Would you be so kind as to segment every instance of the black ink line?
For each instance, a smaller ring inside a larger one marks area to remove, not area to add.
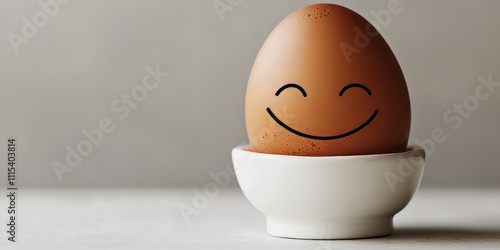
[[[307,93],[305,91],[300,85],[294,83],[290,83],[288,84],[287,84],[283,86],[279,89],[278,90],[275,94],[277,96],[284,90],[291,87],[296,88],[300,91],[301,91],[302,95],[305,97],[307,97]]]
[[[327,136],[319,136],[309,135],[298,131],[288,126],[276,117],[269,107],[266,109],[270,116],[280,125],[287,130],[295,134],[306,138],[318,140],[329,140],[338,139],[349,136],[361,130],[365,127],[372,122],[377,115],[379,110],[375,110],[374,112],[368,120],[358,127],[348,132],[339,135]]]
[[[353,83],[348,85],[343,88],[342,89],[339,94],[339,96],[341,96],[345,93],[344,92],[351,88],[356,87],[358,87],[364,90],[371,96],[372,94],[372,92],[365,86],[361,84],[357,83]]]

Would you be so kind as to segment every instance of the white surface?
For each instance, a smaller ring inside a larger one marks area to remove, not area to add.
[[[270,235],[290,238],[311,239],[339,239],[362,238],[386,235],[392,233],[392,217],[408,204],[419,185],[424,168],[425,153],[422,148],[416,146],[404,152],[387,154],[310,157],[258,153],[247,150],[249,145],[233,148],[232,155],[235,172],[240,186],[247,199],[260,211],[267,216],[267,231]],[[387,181],[387,176],[391,176],[391,182]],[[229,173],[225,179],[229,182]],[[286,178],[282,177],[286,172]],[[397,177],[401,181],[395,181]]]
[[[1,233],[0,249],[176,249],[301,249],[372,248],[412,248],[417,249],[436,248],[441,249],[500,248],[500,189],[479,190],[457,189],[420,189],[408,207],[395,217],[395,232],[390,236],[370,239],[329,241],[284,239],[270,236],[265,233],[264,216],[253,208],[238,189],[223,189],[218,196],[211,199],[209,205],[197,215],[192,216],[189,224],[185,223],[178,209],[179,203],[191,204],[195,192],[187,189],[21,189],[19,197],[19,243],[5,242],[5,233]],[[2,195],[1,204],[2,212],[6,206],[6,197]],[[1,213],[2,225],[5,225],[6,213]]]

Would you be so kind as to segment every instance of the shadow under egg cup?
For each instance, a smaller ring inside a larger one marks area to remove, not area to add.
[[[266,216],[267,232],[272,236],[303,239],[345,239],[375,237],[391,234],[393,230],[392,217],[407,205],[418,188],[423,174],[425,155],[425,150],[417,146],[411,146],[406,151],[398,153],[365,155],[339,156],[297,156],[257,153],[249,150],[249,144],[232,149],[232,157],[237,179],[244,194],[253,206]]]

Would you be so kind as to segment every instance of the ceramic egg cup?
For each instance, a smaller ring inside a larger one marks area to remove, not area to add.
[[[253,206],[266,216],[267,232],[273,236],[303,239],[347,239],[373,237],[391,234],[393,230],[392,217],[406,206],[418,188],[424,170],[425,150],[416,146],[411,146],[405,152],[385,154],[319,157],[266,154],[249,151],[249,145],[236,147],[232,151],[232,157],[238,182],[244,194]]]

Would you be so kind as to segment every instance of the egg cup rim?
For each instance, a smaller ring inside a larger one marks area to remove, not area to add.
[[[412,144],[408,145],[405,151],[398,152],[384,153],[367,154],[349,155],[322,156],[307,156],[293,155],[279,154],[256,152],[250,150],[251,144],[243,144],[233,148],[233,151],[237,151],[241,152],[245,154],[252,154],[271,159],[273,158],[288,159],[323,159],[352,159],[352,160],[364,158],[365,159],[373,158],[392,157],[400,155],[416,153],[422,154],[424,161],[426,157],[426,150],[421,146],[416,144]]]

